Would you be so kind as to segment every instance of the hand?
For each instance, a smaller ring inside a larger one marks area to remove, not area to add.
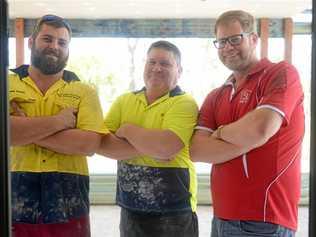
[[[13,110],[13,112],[9,115],[17,116],[26,117],[26,115],[24,111],[20,108],[17,102],[13,101],[12,102],[11,100],[10,105]]]
[[[125,139],[125,134],[124,136],[125,132],[125,129],[127,125],[128,124],[125,124],[121,126],[115,133],[115,134],[118,138]]]
[[[224,125],[222,125],[218,127],[216,131],[213,132],[212,137],[220,140],[224,140],[222,138],[222,131],[224,127]]]
[[[78,111],[76,109],[72,108],[66,108],[62,110],[55,116],[63,129],[68,129],[75,128],[76,126],[77,118],[76,116]]]
[[[125,123],[127,124],[123,124],[116,132],[115,135],[120,138],[127,139],[127,135],[129,131],[130,132],[132,128],[136,126],[131,124]]]
[[[215,130],[211,135],[212,137],[216,139],[218,136],[218,130]]]

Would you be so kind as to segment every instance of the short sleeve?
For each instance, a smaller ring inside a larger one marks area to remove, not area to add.
[[[216,125],[214,113],[215,109],[215,104],[214,102],[216,91],[214,90],[208,94],[201,107],[199,112],[198,125],[196,128],[196,129],[207,130],[211,132],[215,131],[216,129]]]
[[[170,109],[167,112],[164,116],[163,124],[162,125],[162,129],[167,129],[175,133],[182,141],[185,145],[189,145],[190,140],[193,133],[193,130],[196,124],[198,112],[198,108],[196,103],[193,98],[187,95],[182,95],[181,98],[177,99]]]
[[[266,87],[264,88],[263,95],[260,101],[259,100],[258,108],[268,107],[280,113],[285,119],[286,125],[290,120],[293,112],[298,105],[302,103],[303,99],[303,92],[298,72],[293,66],[285,62],[281,62],[283,63],[278,64],[278,69],[273,74],[267,83]]]
[[[120,127],[121,123],[121,117],[122,115],[121,110],[122,110],[121,101],[123,99],[123,95],[121,95],[113,102],[110,108],[105,117],[105,118],[104,122],[106,127],[112,132],[115,132]]]
[[[105,134],[109,132],[103,122],[103,115],[101,107],[99,98],[95,89],[87,85],[84,85],[85,88],[83,88],[85,92],[84,93],[80,102],[79,107],[77,118],[77,128],[90,131],[101,133]]]

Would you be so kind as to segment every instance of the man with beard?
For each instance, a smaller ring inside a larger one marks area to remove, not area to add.
[[[303,93],[298,73],[294,67],[287,62],[273,63],[266,58],[259,60],[256,55],[256,47],[259,40],[255,30],[255,18],[245,11],[228,11],[218,18],[215,25],[216,40],[213,42],[218,51],[219,58],[226,67],[232,70],[232,74],[221,87],[214,90],[208,95],[201,108],[197,129],[192,140],[191,154],[194,161],[212,163],[211,184],[212,197],[214,208],[214,215],[211,237],[242,236],[271,236],[290,237],[294,236],[297,225],[297,219],[298,203],[300,195],[300,169],[301,147],[304,131]]]
[[[121,208],[120,237],[198,237],[198,223],[196,213],[196,175],[194,165],[189,156],[189,143],[196,121],[198,109],[194,99],[177,86],[182,71],[180,51],[175,45],[167,41],[157,41],[150,46],[147,52],[147,58],[144,70],[144,77],[145,87],[140,90],[123,94],[114,102],[105,120],[106,127],[120,139],[126,140],[130,144],[112,145],[114,140],[109,136],[103,136],[101,146],[98,153],[118,160],[117,185],[116,201]]]
[[[13,237],[90,237],[89,212],[89,181],[86,155],[92,155],[99,145],[101,134],[109,133],[103,125],[102,113],[98,97],[95,90],[80,82],[74,73],[64,70],[69,54],[69,44],[71,37],[71,30],[67,22],[60,17],[53,15],[45,15],[37,23],[28,43],[31,53],[31,65],[23,65],[13,70],[9,78],[10,82],[9,95],[10,102],[11,152],[12,204]]]

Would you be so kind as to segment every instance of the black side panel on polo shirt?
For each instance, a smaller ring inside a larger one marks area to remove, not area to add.
[[[18,75],[21,80],[29,75],[28,71],[29,65],[22,65],[14,69],[10,69],[10,71],[11,71]],[[63,80],[67,82],[76,81],[80,81],[80,80],[77,75],[73,72],[66,70],[64,70],[63,75]]]
[[[131,165],[124,162],[118,162],[117,185],[117,194],[116,198],[117,204],[132,211],[154,214],[152,213],[162,214],[183,211],[191,211],[192,209],[190,203],[191,194],[189,190],[190,183],[189,168],[159,167],[151,167],[135,165]]]

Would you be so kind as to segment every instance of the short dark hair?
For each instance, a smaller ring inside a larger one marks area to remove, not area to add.
[[[34,40],[35,39],[39,33],[43,24],[47,25],[52,26],[56,28],[66,28],[68,32],[70,37],[72,33],[71,28],[68,22],[63,18],[55,15],[49,14],[50,15],[45,15],[43,16],[39,19],[38,20],[35,26],[31,36]]]
[[[222,13],[217,19],[215,25],[215,34],[217,33],[217,29],[219,25],[223,25],[231,23],[235,21],[239,22],[244,32],[248,33],[252,32],[256,33],[256,24],[255,17],[250,14],[250,13],[240,10],[233,10]]]
[[[175,57],[176,61],[179,67],[180,65],[181,67],[181,53],[177,46],[167,41],[161,40],[159,41],[157,41],[151,44],[147,52],[147,55],[153,48],[157,48],[164,49],[164,50],[172,52]]]

